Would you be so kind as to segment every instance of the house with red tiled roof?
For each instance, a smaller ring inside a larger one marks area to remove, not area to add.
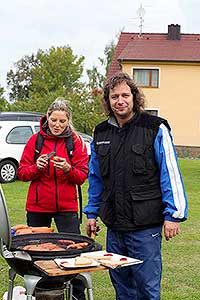
[[[120,71],[126,72],[135,79],[136,83],[142,90],[146,98],[146,109],[153,113],[161,116],[167,119],[171,125],[174,142],[180,156],[185,156],[192,155],[200,157],[200,93],[199,89],[200,85],[200,34],[191,34],[181,33],[181,26],[172,24],[168,26],[168,33],[133,33],[121,32],[108,73],[109,77]]]

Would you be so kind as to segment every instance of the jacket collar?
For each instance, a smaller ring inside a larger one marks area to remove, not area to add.
[[[136,112],[138,113],[135,113],[133,117],[125,123],[122,127],[126,126],[133,123],[136,123],[139,117],[140,117],[140,113]],[[119,124],[118,124],[117,120],[114,115],[111,115],[108,120],[108,122],[109,124],[118,128],[120,128]]]

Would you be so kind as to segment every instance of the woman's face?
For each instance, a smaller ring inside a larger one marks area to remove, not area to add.
[[[49,116],[47,120],[48,120],[48,125],[50,130],[53,135],[59,135],[68,127],[69,123],[68,118],[65,111],[53,111],[50,116]]]

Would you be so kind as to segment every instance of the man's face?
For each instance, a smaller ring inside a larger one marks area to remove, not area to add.
[[[127,82],[122,82],[117,85],[112,89],[110,90],[109,97],[110,105],[113,112],[119,123],[119,124],[123,124],[132,118],[134,114],[133,109],[133,95],[132,95],[130,87],[125,83]]]

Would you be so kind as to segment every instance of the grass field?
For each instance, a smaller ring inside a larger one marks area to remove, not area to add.
[[[200,300],[200,228],[199,224],[200,216],[200,160],[180,160],[179,163],[186,189],[189,205],[189,213],[188,220],[181,225],[181,234],[167,243],[163,238],[163,273],[161,299],[164,300]],[[11,226],[21,223],[25,223],[25,203],[27,191],[29,183],[18,182],[2,185],[6,198],[9,214]],[[107,271],[92,273],[93,283],[94,300],[115,300],[115,295]],[[8,263],[0,256],[0,300],[2,299],[4,293],[7,289],[8,285]],[[97,238],[97,242],[101,243],[105,250],[105,238],[106,230],[104,225],[100,223],[101,230]],[[23,280],[18,274],[15,280],[15,285],[23,285]],[[87,200],[87,182],[83,188],[84,199],[85,205]],[[85,236],[85,216],[83,219],[82,232]]]

